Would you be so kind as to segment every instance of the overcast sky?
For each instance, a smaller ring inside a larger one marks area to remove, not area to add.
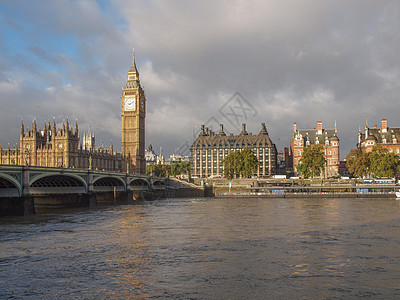
[[[324,128],[333,128],[336,119],[341,146],[341,159],[356,145],[359,126],[379,124],[382,118],[387,118],[389,127],[400,127],[400,84],[400,1],[353,0],[291,0],[201,1],[179,0],[158,1],[144,0],[61,0],[15,1],[0,0],[0,142],[3,148],[19,142],[19,129],[22,118],[27,128],[35,117],[40,127],[55,117],[59,125],[67,118],[73,124],[77,118],[81,135],[90,127],[96,136],[96,144],[108,146],[112,142],[121,151],[121,135],[120,96],[131,62],[132,48],[135,48],[136,62],[147,97],[146,148],[150,140],[157,153],[163,148],[163,154],[168,155],[176,151],[184,152],[193,140],[193,130],[206,123],[216,131],[219,123],[223,123],[227,132],[239,133],[242,123],[247,123],[247,131],[257,134],[260,130],[260,123],[265,123],[272,140],[280,151],[290,143],[295,121],[298,129],[315,128],[317,120],[322,120]]]

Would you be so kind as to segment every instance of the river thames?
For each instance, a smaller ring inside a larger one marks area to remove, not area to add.
[[[392,299],[400,297],[400,201],[393,199],[351,199],[329,198],[313,199],[227,198],[164,199],[135,205],[39,214],[29,217],[9,217],[0,219],[0,298],[34,299],[142,299],[147,298],[166,299],[321,299],[369,297],[375,299]]]

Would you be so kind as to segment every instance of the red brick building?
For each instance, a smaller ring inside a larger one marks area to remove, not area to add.
[[[372,148],[376,145],[380,145],[385,148],[387,148],[390,152],[400,156],[400,127],[388,127],[387,119],[381,119],[381,128],[376,125],[370,128],[366,122],[364,133],[359,128],[357,148],[364,149],[368,152],[372,151]]]
[[[291,149],[293,160],[293,168],[296,175],[297,173],[297,167],[304,151],[304,147],[321,144],[324,148],[325,156],[327,163],[324,176],[326,177],[337,176],[339,173],[339,166],[340,162],[339,155],[339,139],[337,135],[337,129],[336,122],[334,129],[324,129],[322,126],[322,121],[317,121],[317,128],[309,129],[297,129],[297,124],[294,122],[293,135],[291,139]]]

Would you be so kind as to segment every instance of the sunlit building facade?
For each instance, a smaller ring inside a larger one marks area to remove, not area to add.
[[[246,124],[242,124],[242,130],[239,135],[226,135],[221,124],[219,132],[215,133],[211,130],[202,125],[199,135],[191,147],[191,154],[192,176],[204,178],[209,177],[223,177],[223,159],[232,151],[240,151],[246,148],[251,148],[260,163],[254,176],[271,176],[276,174],[277,154],[277,150],[275,144],[271,141],[264,123],[261,123],[261,132],[257,135],[249,134],[246,130]]]

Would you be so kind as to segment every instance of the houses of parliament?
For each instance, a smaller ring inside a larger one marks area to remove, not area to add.
[[[3,149],[0,144],[0,163],[4,165],[24,165],[50,167],[77,168],[85,168],[141,174],[145,173],[145,131],[146,97],[139,80],[139,75],[135,62],[135,55],[133,50],[132,64],[128,72],[126,84],[122,91],[121,98],[122,138],[122,153],[115,151],[111,143],[109,150],[102,147],[95,147],[95,138],[93,133],[83,134],[81,144],[77,121],[73,127],[66,121],[58,129],[54,119],[52,124],[46,123],[40,129],[34,120],[31,128],[26,128],[22,121],[20,131],[20,147]]]

